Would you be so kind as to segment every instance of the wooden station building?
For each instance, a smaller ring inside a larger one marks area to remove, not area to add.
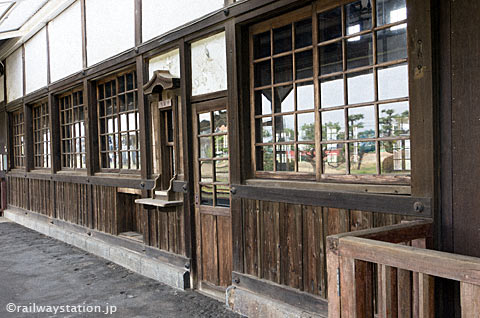
[[[476,0],[189,0],[167,1],[143,0],[13,0],[0,2],[0,193],[2,213],[16,222],[106,258],[135,271],[181,289],[192,288],[226,301],[234,311],[250,316],[293,317],[480,317],[480,208],[478,204],[480,141],[480,2]]]

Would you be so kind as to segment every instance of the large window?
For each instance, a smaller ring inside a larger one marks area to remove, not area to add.
[[[21,168],[25,167],[25,142],[24,119],[24,115],[23,111],[19,111],[12,114],[12,119],[13,123],[12,127],[13,147],[13,164],[14,168]]]
[[[111,170],[136,170],[140,169],[139,133],[139,124],[138,101],[136,82],[136,76],[135,71],[130,71],[112,76],[97,82],[97,103],[99,126],[101,168]]]
[[[51,167],[51,157],[50,146],[51,140],[49,124],[49,115],[48,102],[44,101],[33,105],[32,109],[33,117],[33,130],[34,152],[34,168],[47,168]]]
[[[405,0],[362,0],[327,9],[318,8],[318,12],[302,11],[256,25],[251,28],[251,65],[253,73],[251,77],[252,109],[255,124],[254,131],[255,163],[257,174],[261,176],[275,174],[309,175],[311,179],[338,180],[373,180],[372,175],[408,182],[410,171],[410,152],[408,84],[406,8]]]
[[[83,90],[74,90],[59,96],[58,102],[59,100],[61,135],[62,168],[67,169],[86,169],[86,156],[85,133],[85,114],[86,108],[83,101]]]

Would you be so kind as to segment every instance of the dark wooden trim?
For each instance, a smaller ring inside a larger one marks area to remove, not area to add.
[[[174,192],[183,193],[187,193],[188,191],[188,185],[186,182],[182,181],[174,180],[172,189]]]
[[[212,93],[211,93],[194,96],[191,97],[191,103],[199,103],[220,98],[224,98],[228,96],[228,91],[226,90],[221,91]]]
[[[7,120],[7,158],[8,164],[7,169],[10,170],[14,168],[14,149],[12,129],[13,129],[13,117],[11,112],[7,112],[6,116]]]
[[[257,295],[265,296],[312,313],[321,314],[326,316],[328,311],[328,302],[324,299],[305,292],[300,291],[286,286],[279,285],[269,281],[260,279],[252,276],[233,271],[232,276],[233,285],[239,288],[245,289]]]
[[[86,12],[85,1],[87,0],[80,0],[81,12],[81,19],[82,39],[82,61],[83,69],[85,69],[88,67],[87,60],[87,48],[86,27]],[[84,75],[83,73],[82,71],[82,75]]]
[[[57,100],[54,95],[50,94],[48,95],[49,115],[50,126],[51,138],[51,172],[55,173],[61,169],[61,138],[60,125],[59,112]]]
[[[95,82],[91,82],[85,79],[83,83],[84,91],[84,104],[87,105],[87,114],[85,122],[86,124],[86,142],[88,142],[87,155],[87,171],[88,175],[94,175],[95,171],[99,171],[99,144],[95,141],[99,139],[97,134],[98,128],[98,121],[97,114],[96,95]]]
[[[25,60],[25,44],[22,44],[21,48],[22,50],[22,77],[23,93],[23,97],[25,97],[26,93],[26,77]]]
[[[357,210],[363,211],[376,212],[424,217],[432,217],[432,198],[396,195],[369,194],[349,192],[333,191],[326,191],[285,188],[272,188],[256,186],[238,185],[232,185],[232,193],[234,198],[241,198],[258,200],[279,202],[344,209],[351,209],[353,206]],[[424,207],[420,213],[415,211],[415,206]]]
[[[140,120],[140,141],[141,163],[141,175],[143,179],[147,179],[151,177],[152,167],[152,156],[150,146],[151,145],[150,138],[150,109],[147,97],[144,94],[144,84],[148,82],[148,73],[145,72],[143,57],[139,56],[136,59],[136,69],[138,105],[138,109]]]
[[[135,0],[134,6],[135,16],[135,47],[137,48],[142,42],[142,0]]]
[[[31,93],[27,95],[23,98],[24,103],[31,104],[29,103],[33,103],[36,101],[45,97],[49,92],[48,88],[46,87],[44,87]]]
[[[25,140],[24,146],[25,150],[25,170],[28,172],[34,169],[34,156],[33,133],[32,110],[32,109],[28,104],[24,103],[23,107],[24,115],[24,124],[25,132],[24,136]]]
[[[47,66],[47,87],[51,82],[51,74],[50,70],[51,66],[50,55],[50,48],[49,29],[49,23],[47,23],[45,27],[46,31],[46,40]]]

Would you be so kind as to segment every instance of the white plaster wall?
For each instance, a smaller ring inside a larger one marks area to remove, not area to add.
[[[22,56],[22,50],[23,49],[19,48],[9,56],[6,60],[6,66],[7,88],[7,102],[13,101],[23,96],[23,79]]]
[[[150,59],[148,63],[149,67],[149,78],[153,77],[153,72],[157,70],[165,70],[169,71],[172,75],[176,77],[180,77],[180,60],[179,49],[175,49],[168,52],[154,57]]]
[[[86,0],[86,22],[87,44],[87,61],[89,66],[97,63],[133,47],[135,43],[134,13],[134,0]]]
[[[153,38],[201,17],[218,9],[222,8],[224,4],[224,0],[177,0],[173,1],[163,0],[142,0],[142,35],[143,41],[147,41]]]
[[[47,44],[46,29],[44,28],[33,37],[25,43],[25,66],[26,88],[26,92],[27,94],[39,89],[47,85]]]
[[[51,81],[54,82],[82,70],[83,65],[82,58],[82,40],[81,17],[81,11],[80,2],[78,0],[57,17],[49,23],[50,60],[50,65]]]
[[[192,43],[191,47],[192,71],[192,96],[215,92],[227,89],[227,77],[226,54],[225,32],[223,32],[196,42]]]
[[[4,76],[2,76],[4,75],[0,76],[0,102],[5,100],[5,95],[4,80]]]

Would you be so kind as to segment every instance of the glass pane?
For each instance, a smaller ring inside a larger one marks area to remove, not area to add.
[[[225,110],[218,110],[220,111],[215,111],[213,112],[214,126],[214,131],[215,133],[219,133],[221,132],[226,133],[227,131],[227,124],[228,126],[227,117],[227,111]]]
[[[259,146],[261,147],[256,147],[256,158],[257,162],[256,163],[256,167],[258,171],[273,171],[273,146]]]
[[[292,56],[290,55],[289,55],[277,58],[274,59],[274,82],[275,84],[279,83],[288,82],[293,80],[293,71]]]
[[[99,99],[103,99],[104,97],[104,85],[100,84],[98,87],[99,97]]]
[[[127,109],[129,110],[133,110],[137,107],[135,107],[134,98],[134,93],[127,93]]]
[[[275,119],[275,126],[276,142],[281,142],[294,141],[295,139],[294,115],[285,115],[283,116],[276,116]]]
[[[121,76],[117,77],[117,78],[119,89],[119,93],[123,93],[125,90],[125,78],[124,76]]]
[[[286,25],[288,26],[280,27],[282,28],[273,29],[273,46],[274,54],[282,53],[283,52],[292,50],[292,29],[291,25]]]
[[[224,135],[220,136],[216,136],[214,137],[215,143],[215,156],[218,157],[227,157],[228,155],[228,137],[227,135]]]
[[[107,98],[112,96],[111,86],[111,82],[109,82],[105,84],[105,97],[107,97]]]
[[[381,151],[380,155],[381,165],[381,172],[385,174],[409,174],[411,169],[410,140],[400,140],[396,141],[384,141],[380,142],[380,147]]]
[[[254,63],[254,81],[255,87],[260,87],[268,85],[272,84],[271,83],[271,64],[270,60],[269,60],[258,63]]]
[[[122,168],[125,169],[129,169],[128,158],[128,152],[123,152],[121,153],[122,159]]]
[[[99,103],[99,115],[101,116],[105,116],[105,110],[104,103],[105,102],[101,101]],[[64,117],[67,117],[67,113],[63,114],[66,116]],[[64,122],[67,123],[67,121]]]
[[[110,100],[106,100],[106,114],[108,115],[112,115],[113,113],[113,111],[112,100],[108,99]]]
[[[279,171],[295,171],[295,146],[293,145],[277,145],[276,148],[276,170]]]
[[[321,88],[320,94],[321,100],[321,108],[325,108],[343,105],[345,104],[344,95],[344,83],[343,76],[338,76],[322,79],[320,84]]]
[[[375,114],[373,106],[368,106],[366,107],[352,108],[348,109],[349,139],[375,138]]]
[[[200,204],[202,205],[213,206],[213,186],[209,185],[202,185],[201,188],[201,197]]]
[[[121,112],[125,112],[126,110],[126,104],[125,95],[120,95],[119,98],[119,111]]]
[[[297,125],[298,141],[314,141],[315,139],[315,115],[312,111],[311,113],[306,113],[298,114],[297,117]]]
[[[297,95],[297,110],[304,110],[313,109],[315,105],[314,98],[314,86],[312,82],[302,82],[304,83],[299,83],[296,85]]]
[[[295,23],[295,47],[296,49],[312,45],[312,23],[311,19],[305,19],[307,20],[300,21]]]
[[[129,73],[127,74],[126,75],[126,80],[127,86],[127,90],[133,90],[134,86],[134,80],[133,73]]]
[[[315,149],[315,145],[313,144],[299,144],[298,147],[298,172],[311,173],[315,173],[315,169],[316,165],[315,158],[316,154]]]
[[[229,181],[229,164],[227,160],[218,160],[216,161],[215,162],[215,181],[218,182],[223,182],[228,183]]]
[[[128,135],[126,134],[121,134],[121,149],[123,150],[127,150],[128,148]]]
[[[270,31],[268,31],[263,33],[255,35],[253,38],[254,46],[254,59],[257,59],[265,57],[270,56],[271,52],[270,53],[271,48],[270,41]]]
[[[348,103],[353,104],[373,101],[374,97],[374,79],[372,70],[369,70],[360,72],[347,75],[348,95]]]
[[[408,97],[408,68],[407,64],[402,64],[378,69],[378,96],[379,100],[391,99],[396,98],[404,97]]]
[[[202,114],[198,114],[198,118],[199,132],[200,135],[205,134],[210,134],[211,132],[211,120],[210,113],[200,113]]]
[[[201,182],[213,182],[213,161],[200,161],[200,178]]]
[[[406,28],[406,24],[402,24],[388,29],[377,31],[377,59],[378,63],[382,63],[407,58],[407,45]]]
[[[136,128],[136,118],[135,113],[128,113],[128,130],[135,130]]]
[[[297,80],[302,79],[309,78],[313,77],[313,59],[312,50],[307,50],[309,51],[305,51],[298,53],[295,54],[295,59],[296,67],[295,69],[296,75],[295,75]]]
[[[272,112],[272,96],[271,89],[264,89],[266,90],[256,91],[255,94],[255,114],[258,115],[262,115],[271,114]]]
[[[283,86],[274,88],[275,104],[275,111],[276,113],[285,112],[290,112],[294,111],[294,93],[292,84],[287,86]]]
[[[257,132],[256,141],[258,143],[268,143],[273,141],[272,119],[272,117],[267,117],[265,118],[257,119],[256,122],[257,126],[256,127],[256,134]]]
[[[409,136],[409,106],[408,102],[399,102],[395,103],[385,104],[379,105],[379,133],[380,137],[403,136]]]
[[[341,7],[334,8],[335,9],[318,14],[318,24],[319,42],[321,42],[336,38],[342,36],[342,28],[341,11]]]
[[[376,174],[376,155],[375,142],[357,142],[349,144],[350,158],[350,174]]]
[[[322,146],[322,159],[323,167],[322,165],[323,174],[345,174],[346,170],[345,149],[343,144],[327,144]]]
[[[406,0],[377,0],[376,3],[377,21],[377,25],[380,26],[386,24],[393,23],[404,20],[407,18]]]
[[[355,34],[362,31],[372,29],[372,10],[371,1],[360,0],[349,4],[345,6],[346,22],[346,27],[347,35]]]
[[[333,111],[327,111],[321,113],[322,121],[322,141],[331,140],[345,140],[345,125],[344,110],[335,110]]]
[[[373,64],[373,49],[372,34],[368,34],[354,37],[348,39],[346,43],[347,45],[347,68],[351,69],[364,66],[371,65]]]
[[[334,72],[338,72],[343,70],[343,62],[342,55],[343,57],[342,48],[342,41],[337,42],[333,43],[319,47],[319,58],[320,74],[323,75],[329,74]]]
[[[229,207],[230,205],[230,191],[228,186],[224,185],[218,185],[214,188],[216,188],[216,206]]]
[[[126,131],[128,129],[127,124],[127,115],[128,114],[124,113],[120,115],[120,130],[122,131]]]
[[[200,158],[212,158],[212,142],[211,137],[201,137],[200,139],[199,137],[200,143]]]
[[[130,150],[134,150],[138,149],[136,147],[137,143],[136,134],[134,133],[130,133],[129,136],[129,148]]]

